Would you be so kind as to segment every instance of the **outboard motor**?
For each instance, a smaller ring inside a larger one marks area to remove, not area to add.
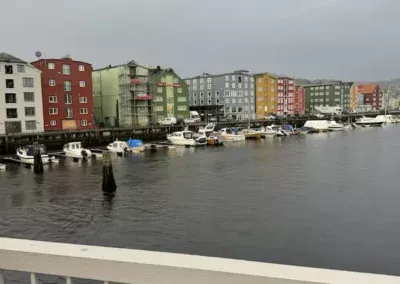
[[[88,154],[86,150],[82,150],[81,153],[81,155],[85,158],[87,158]]]

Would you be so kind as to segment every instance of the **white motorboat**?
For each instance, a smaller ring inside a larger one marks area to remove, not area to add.
[[[328,127],[329,131],[343,131],[344,129],[344,125],[336,122],[337,121],[332,120],[330,121],[328,121]]]
[[[304,127],[310,128],[314,129],[315,132],[325,132],[329,131],[329,124],[327,120],[307,120],[305,124],[304,123]]]
[[[245,141],[245,135],[241,134],[237,134],[230,129],[228,128],[222,128],[220,131],[220,135],[225,138],[225,141],[230,142],[234,142]]]
[[[16,152],[16,153],[18,157],[23,163],[30,164],[34,164],[34,146],[32,145],[28,145],[23,147],[19,147]],[[49,157],[47,154],[46,148],[43,144],[38,145],[38,146],[40,150],[42,161],[43,164],[48,164],[50,161]]]
[[[384,122],[385,121],[381,119],[366,117],[364,116],[362,117],[356,121],[356,125],[363,126],[361,127],[372,126],[382,126],[382,125]]]
[[[348,131],[348,130],[352,130],[353,129],[353,125],[351,124],[346,124],[343,126],[343,130]]]
[[[193,134],[195,134],[191,131],[185,130],[184,131],[174,132],[171,134],[167,134],[167,139],[170,143],[174,145],[189,146],[196,146],[201,145],[200,141],[196,141]],[[204,141],[204,146],[206,143],[206,141]],[[200,137],[196,139],[203,138],[201,137]]]
[[[384,124],[390,124],[395,123],[395,120],[392,115],[378,115],[376,118],[376,120],[380,120],[383,121]]]
[[[126,142],[124,141],[118,141],[118,140],[111,143],[107,146],[107,149],[112,153],[123,153],[127,151],[128,151],[128,146]]]
[[[213,131],[214,133],[215,125],[214,123],[210,123],[205,126],[206,127],[201,127],[198,132],[208,137]]]
[[[265,126],[267,127],[262,127],[260,130],[262,139],[263,138],[268,137],[272,137],[276,135],[277,135],[278,131],[273,129],[271,126]]]
[[[66,157],[77,158],[83,158],[90,157],[92,156],[92,152],[90,150],[82,148],[81,142],[71,142],[64,145],[63,152],[65,153]]]

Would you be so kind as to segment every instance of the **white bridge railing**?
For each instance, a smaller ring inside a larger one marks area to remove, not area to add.
[[[323,269],[300,267],[229,259],[169,253],[79,245],[4,238],[0,239],[0,284],[8,283],[2,275],[1,270],[8,270],[26,272],[31,273],[31,284],[37,284],[37,274],[43,274],[61,276],[66,278],[66,283],[71,284],[73,278],[89,279],[102,281],[106,284],[110,282],[150,284],[205,284],[209,283],[234,284],[243,283],[248,284],[271,283],[333,283],[338,284],[377,283],[381,284],[392,283],[400,283],[400,277]]]

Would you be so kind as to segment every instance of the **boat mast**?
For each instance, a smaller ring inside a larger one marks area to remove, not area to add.
[[[384,112],[385,110],[384,114],[385,112],[385,117],[386,119],[387,110],[387,106],[389,97],[390,85],[389,83],[388,88],[386,93],[386,97],[385,95],[384,98],[385,102],[384,100],[385,105]]]

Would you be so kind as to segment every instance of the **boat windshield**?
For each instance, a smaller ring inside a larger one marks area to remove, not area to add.
[[[30,145],[26,146],[26,152],[28,156],[33,156],[34,152],[34,147],[33,145]],[[46,147],[43,145],[39,145],[40,153],[42,154],[46,154]]]
[[[191,132],[184,132],[183,135],[185,139],[192,139],[193,137],[193,133]]]

